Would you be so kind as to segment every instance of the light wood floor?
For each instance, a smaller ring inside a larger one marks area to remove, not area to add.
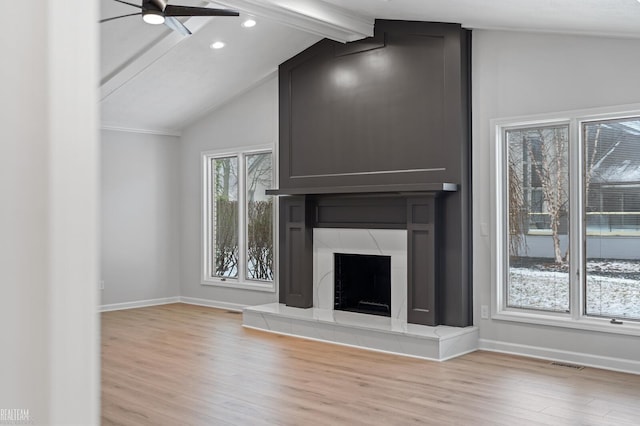
[[[107,425],[456,425],[640,425],[640,376],[586,368],[580,370],[552,365],[548,362],[487,352],[477,352],[442,363],[420,360],[270,334],[241,328],[241,314],[181,304],[102,313],[102,424]]]

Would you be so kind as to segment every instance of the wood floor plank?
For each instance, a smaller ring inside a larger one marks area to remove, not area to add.
[[[240,314],[210,308],[179,304],[102,313],[102,425],[467,425],[591,425],[634,424],[640,417],[640,376],[588,368],[580,370],[554,366],[546,361],[480,351],[440,363],[277,335],[242,328]]]

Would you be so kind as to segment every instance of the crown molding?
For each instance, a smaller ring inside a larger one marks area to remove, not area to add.
[[[270,19],[281,24],[323,37],[344,43],[361,39],[367,37],[373,36],[374,19],[357,15],[350,11],[318,0],[209,0],[210,2],[232,8],[250,14]]]
[[[119,126],[111,125],[101,125],[100,130],[114,131],[123,132],[133,133],[148,134],[166,136],[171,136],[180,137],[182,133],[178,130],[164,129],[149,129],[131,128]]]

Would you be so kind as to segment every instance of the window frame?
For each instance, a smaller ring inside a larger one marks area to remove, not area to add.
[[[501,186],[499,191],[503,208],[503,218],[500,226],[503,228],[503,236],[501,242],[502,246],[506,251],[502,256],[506,256],[502,271],[503,281],[503,297],[502,299],[504,310],[522,311],[563,316],[567,315],[565,312],[530,308],[514,307],[507,306],[508,292],[506,288],[507,278],[509,274],[508,264],[509,240],[507,226],[507,219],[508,213],[505,214],[509,204],[508,195],[508,185],[507,181],[508,167],[507,157],[509,149],[506,135],[508,131],[513,131],[524,130],[534,128],[550,128],[567,127],[567,138],[568,150],[567,154],[568,178],[568,212],[572,211],[571,197],[572,193],[577,191],[571,189],[571,183],[572,173],[575,168],[571,161],[571,124],[569,120],[563,119],[553,120],[537,121],[525,123],[519,123],[515,126],[501,126],[501,139],[500,143],[503,151],[501,163],[502,180],[497,183]],[[569,238],[568,243],[571,247],[574,230],[571,226],[574,221],[569,213]],[[571,273],[569,273],[569,311],[571,312],[572,305],[571,300],[573,284]],[[551,235],[551,229],[544,228],[543,232],[530,233],[530,235]],[[528,172],[533,174],[533,167]],[[531,167],[531,160],[529,160],[529,167]],[[571,257],[571,250],[568,255]]]
[[[583,123],[596,121],[640,117],[640,104],[580,110],[490,120],[490,133],[491,153],[490,157],[491,209],[491,252],[494,258],[491,268],[491,320],[507,321],[603,332],[640,336],[640,321],[623,319],[623,324],[610,324],[610,318],[587,316],[585,305],[586,292],[584,284],[586,279],[585,242],[582,237],[585,230],[583,214],[585,210],[583,169],[584,165],[584,150],[582,128]],[[506,131],[523,128],[556,126],[568,124],[569,134],[569,224],[570,264],[569,313],[556,312],[507,307],[508,248],[508,224],[507,175],[508,171]]]
[[[272,165],[272,177],[274,182],[277,174],[274,149],[272,145],[247,146],[237,150],[209,150],[201,153],[202,200],[201,216],[202,220],[201,245],[202,249],[201,264],[201,284],[211,286],[268,292],[276,293],[278,276],[277,269],[278,249],[277,245],[278,225],[278,203],[274,199],[273,208],[273,281],[251,279],[247,277],[247,227],[248,221],[246,204],[247,200],[246,191],[246,158],[251,155],[267,153],[271,155]],[[238,164],[238,277],[222,277],[213,275],[213,228],[212,224],[213,216],[212,189],[214,184],[213,180],[212,165],[212,160],[236,156]]]

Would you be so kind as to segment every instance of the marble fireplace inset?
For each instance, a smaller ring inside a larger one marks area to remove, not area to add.
[[[382,256],[390,259],[390,312],[384,316],[403,321],[407,320],[407,230],[371,229],[315,228],[313,232],[313,307],[323,309],[334,310],[336,300],[335,271],[335,254],[375,256]],[[371,299],[375,304],[377,298],[373,294]],[[365,311],[356,309],[345,309],[358,312]],[[364,270],[362,275],[369,275]]]
[[[351,346],[441,361],[476,350],[478,338],[478,327],[426,326],[407,322],[407,285],[408,281],[407,244],[407,230],[370,229],[313,228],[313,307],[308,309],[292,307],[279,303],[248,307],[243,310],[243,326],[256,329],[343,345]],[[391,317],[334,310],[334,253],[360,254],[390,257],[391,293]]]

